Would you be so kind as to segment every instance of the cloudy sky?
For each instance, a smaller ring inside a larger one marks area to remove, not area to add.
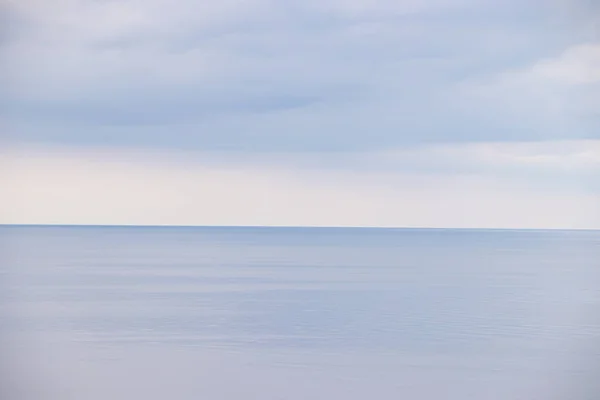
[[[0,60],[2,134],[0,154],[0,223],[371,226],[527,228],[600,228],[600,7],[586,0],[219,0],[4,0],[0,8]]]

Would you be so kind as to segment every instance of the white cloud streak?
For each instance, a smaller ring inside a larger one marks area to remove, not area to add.
[[[543,172],[556,175],[567,172],[571,172],[587,174],[600,174],[600,140],[566,140],[562,141],[516,142],[492,142],[431,145],[385,152],[378,155],[389,162],[410,160],[413,164],[437,165],[443,168],[461,167],[465,169],[476,170],[517,171],[521,174],[527,174],[533,172]]]
[[[592,138],[598,136],[590,128],[598,125],[598,116],[597,106],[600,102],[600,45],[593,43],[573,45],[554,57],[539,60],[526,67],[500,73],[481,81],[462,85],[462,96],[481,102],[473,108],[477,111],[488,114],[495,113],[499,124],[514,120],[516,126],[523,125],[528,126],[530,130],[540,132],[540,138],[551,136],[560,131],[565,132],[564,137],[581,138],[582,134]],[[475,101],[469,104],[474,105]]]

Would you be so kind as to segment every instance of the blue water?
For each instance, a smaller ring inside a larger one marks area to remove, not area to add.
[[[547,231],[270,228],[5,227],[0,230],[2,253],[2,332],[6,351],[2,365],[10,398],[50,400],[192,399],[221,400],[248,399],[272,400],[369,399],[478,400],[595,399],[600,349],[599,297],[600,231]]]

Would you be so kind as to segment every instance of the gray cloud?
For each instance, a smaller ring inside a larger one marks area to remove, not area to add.
[[[168,4],[162,1],[130,2],[64,2],[62,7],[47,8],[33,1],[23,2],[10,17],[15,26],[4,46],[4,54],[9,60],[3,84],[6,89],[2,106],[16,139],[86,143],[102,142],[209,149],[312,151],[391,147],[418,142],[506,140],[571,137],[574,132],[562,129],[547,130],[543,115],[532,121],[520,121],[518,116],[499,107],[495,98],[485,101],[460,89],[466,83],[530,64],[539,58],[555,55],[578,38],[571,31],[549,32],[547,18],[553,12],[538,1],[524,6],[512,1],[486,5],[456,0],[438,0],[427,2],[292,2],[278,5],[264,0],[226,1],[209,5],[187,0]],[[588,128],[578,133],[581,137],[598,125],[591,119]]]

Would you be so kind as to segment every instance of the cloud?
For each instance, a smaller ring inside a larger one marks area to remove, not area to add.
[[[402,226],[520,228],[600,228],[598,214],[599,194],[592,191],[531,185],[531,182],[508,179],[490,170],[473,174],[455,171],[434,173],[405,168],[398,170],[365,170],[350,172],[346,169],[320,168],[312,170],[288,163],[257,163],[250,160],[216,162],[209,157],[190,153],[145,153],[111,149],[56,149],[40,148],[15,150],[3,154],[2,223],[189,225],[345,226]],[[469,148],[454,152],[459,155],[473,151]]]
[[[489,120],[494,121],[498,124],[506,124],[507,120],[515,123],[514,130],[520,134],[525,127],[529,132],[520,138],[535,136],[539,139],[562,138],[597,138],[600,125],[600,116],[596,105],[600,103],[600,45],[589,43],[576,45],[568,48],[559,55],[539,60],[524,68],[507,71],[479,81],[473,81],[466,84],[461,89],[464,96],[471,99],[471,105],[474,113],[485,114]]]
[[[538,79],[550,81],[565,85],[571,85],[594,84],[600,82],[600,44],[585,44],[570,48],[557,58],[543,61],[536,64],[525,73],[530,74],[532,79]]]
[[[600,173],[600,140],[573,140],[569,141],[521,142],[497,142],[433,145],[387,152],[378,155],[389,162],[406,160],[414,164],[439,165],[443,168],[459,165],[472,171],[497,170],[507,169],[521,174],[536,171],[557,174],[564,172],[579,172]]]
[[[51,3],[30,0],[11,3],[12,32],[2,51],[6,61],[1,102],[15,138],[22,140],[88,144],[110,141],[147,146],[207,149],[235,148],[248,151],[285,150],[313,151],[328,149],[346,150],[387,148],[422,142],[490,140],[569,136],[565,130],[530,129],[529,124],[513,117],[502,122],[492,117],[499,104],[456,90],[466,81],[496,75],[502,71],[557,52],[564,43],[549,38],[541,17],[551,11],[541,3],[494,2],[485,4],[465,0],[395,1],[341,1],[275,2],[264,0],[228,0],[216,3],[185,1],[105,1],[63,0]]]

